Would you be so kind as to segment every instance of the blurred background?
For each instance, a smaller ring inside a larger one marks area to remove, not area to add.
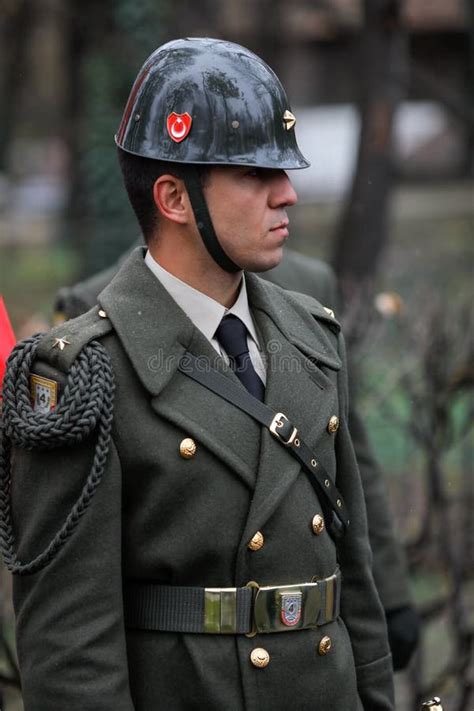
[[[313,166],[292,176],[301,201],[290,213],[292,248],[331,262],[339,278],[343,308],[340,313],[349,343],[358,401],[389,488],[398,533],[407,550],[413,595],[423,620],[422,643],[408,670],[397,675],[397,710],[410,711],[435,693],[443,698],[445,711],[474,710],[473,632],[474,628],[473,354],[474,212],[474,2],[468,0],[249,0],[101,0],[0,0],[0,288],[18,338],[49,327],[56,290],[113,263],[140,235],[119,176],[113,139],[132,82],[145,57],[161,43],[179,36],[211,36],[233,40],[253,49],[277,71],[290,97],[300,147]],[[15,658],[9,575],[1,575],[0,708],[20,711],[21,703]]]

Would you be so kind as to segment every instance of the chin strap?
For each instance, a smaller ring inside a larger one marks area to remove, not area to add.
[[[216,263],[227,272],[235,273],[242,269],[230,259],[223,249],[218,240],[207,206],[203,192],[199,170],[199,166],[190,164],[180,166],[180,173],[185,183],[193,210],[197,226],[204,244],[208,251]]]

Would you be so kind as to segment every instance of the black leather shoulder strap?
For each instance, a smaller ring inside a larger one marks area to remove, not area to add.
[[[272,435],[296,457],[309,477],[311,483],[319,495],[325,516],[327,529],[335,541],[342,537],[350,523],[346,506],[342,496],[331,480],[323,465],[302,439],[297,429],[282,412],[276,413],[238,384],[233,382],[217,371],[210,368],[207,362],[187,352],[181,360],[179,367],[181,372],[232,404],[268,428]]]

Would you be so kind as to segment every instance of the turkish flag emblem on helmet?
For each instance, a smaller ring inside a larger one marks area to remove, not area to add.
[[[190,132],[192,121],[192,117],[187,112],[183,114],[177,114],[173,112],[167,117],[167,130],[172,140],[178,143],[184,140]]]

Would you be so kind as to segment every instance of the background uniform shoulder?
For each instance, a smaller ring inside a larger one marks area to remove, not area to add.
[[[335,274],[329,265],[321,261],[301,254],[289,249],[285,249],[283,258],[280,264],[273,269],[261,274],[262,278],[272,282],[283,288],[288,290],[307,294],[311,296],[322,304],[336,310],[337,306],[337,294]]]

